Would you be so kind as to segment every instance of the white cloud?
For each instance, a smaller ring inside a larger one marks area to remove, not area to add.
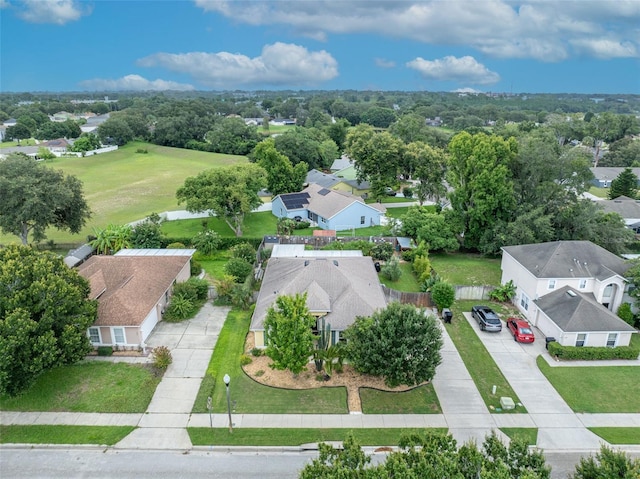
[[[196,89],[192,85],[159,79],[153,80],[148,80],[141,76],[135,74],[131,74],[117,79],[93,79],[80,82],[80,86],[89,90],[104,91],[164,91],[168,90],[187,91]]]
[[[483,65],[479,63],[471,56],[466,56],[459,58],[452,56],[447,56],[443,58],[430,61],[419,57],[407,63],[406,66],[419,72],[424,78],[439,81],[452,81],[471,84],[484,85],[497,83],[500,79],[498,74],[488,69]]]
[[[78,1],[71,0],[22,0],[21,4],[25,8],[19,11],[18,15],[26,21],[34,23],[50,23],[59,25],[63,25],[71,21],[76,21],[83,15],[90,14],[90,9],[85,7],[81,7]]]
[[[638,56],[640,51],[640,39],[637,26],[640,22],[640,2],[636,0],[565,0],[560,3],[544,0],[427,0],[419,1],[397,0],[317,0],[313,1],[285,0],[267,1],[195,0],[196,5],[204,9],[250,25],[288,25],[295,33],[322,40],[330,33],[373,33],[399,38],[407,38],[429,44],[469,46],[485,54],[506,58],[532,58],[544,61],[559,61],[576,54],[591,54],[601,58],[632,51]],[[620,44],[621,48],[584,48],[584,42]]]
[[[585,39],[574,40],[572,43],[577,50],[582,52],[586,55],[603,59],[631,57],[638,57],[638,49],[632,42],[621,42],[616,40],[600,39]]]
[[[376,58],[374,59],[376,66],[377,66],[381,68],[392,68],[396,66],[396,63],[393,61],[381,58]]]
[[[176,54],[160,52],[138,60],[139,66],[150,67],[158,66],[190,75],[198,82],[209,87],[222,88],[233,88],[237,86],[260,85],[313,85],[335,78],[338,74],[337,61],[324,50],[312,52],[301,46],[279,42],[274,44],[264,46],[260,56],[253,58],[237,53],[220,52],[216,53],[196,52]]]

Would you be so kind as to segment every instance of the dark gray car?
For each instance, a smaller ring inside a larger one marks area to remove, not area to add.
[[[475,318],[479,325],[481,330],[485,331],[496,332],[500,332],[502,329],[502,323],[498,316],[492,309],[486,306],[477,305],[472,307],[472,317]]]

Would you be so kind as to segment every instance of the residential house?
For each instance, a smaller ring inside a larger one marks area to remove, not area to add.
[[[386,308],[386,300],[371,257],[364,257],[360,251],[309,251],[304,249],[304,245],[275,245],[267,265],[252,318],[250,330],[254,334],[255,346],[261,348],[266,346],[267,341],[264,323],[268,310],[280,295],[292,296],[306,293],[307,306],[311,314],[318,318],[315,329],[320,326],[320,318],[324,318],[325,324],[329,326],[332,344],[336,344],[341,338],[342,332],[353,323],[357,316],[371,316],[376,310]]]
[[[297,217],[307,220],[321,228],[338,231],[379,225],[387,209],[381,204],[366,204],[362,198],[345,192],[328,189],[320,185],[313,183],[299,193],[282,194],[275,197],[272,202],[272,213],[279,218],[287,217],[293,219]]]
[[[354,165],[354,161],[347,156],[342,154],[341,158],[334,160],[334,161],[330,167],[331,172],[334,173],[341,170]]]
[[[502,284],[512,280],[516,287],[516,294],[513,301],[523,315],[547,337],[554,337],[563,345],[603,346],[610,343],[605,332],[617,334],[616,345],[627,345],[630,337],[628,325],[614,315],[622,303],[625,290],[625,273],[630,266],[625,260],[588,241],[558,241],[544,243],[502,247]],[[575,310],[576,314],[566,317],[567,311]],[[580,314],[588,310],[589,314]]]
[[[610,212],[619,214],[624,220],[627,227],[634,230],[636,233],[640,232],[640,200],[636,200],[625,196],[620,196],[612,200],[602,200],[597,203],[602,206],[605,212]]]
[[[622,167],[591,167],[590,169],[594,176],[592,182],[595,186],[603,188],[607,188],[611,186],[611,181],[617,178],[626,168]],[[636,176],[640,178],[640,167],[635,167],[631,169]],[[638,185],[640,186],[640,179]]]
[[[307,174],[306,181],[307,184],[315,183],[325,188],[339,191],[343,191],[366,198],[370,189],[370,183],[367,181],[361,182],[357,180],[355,168],[350,166],[334,174],[325,173],[315,169],[310,170]]]
[[[88,330],[88,335],[94,347],[106,345],[133,348],[144,347],[145,341],[162,316],[171,296],[173,284],[185,281],[190,277],[190,260],[195,250],[183,250],[137,250],[123,251],[113,256],[96,255],[90,257],[78,267],[78,273],[89,281],[91,289],[90,298],[98,300],[98,318]]]
[[[50,150],[52,153],[60,155],[66,153],[68,148],[71,146],[71,142],[63,138],[56,139],[47,141],[40,143],[39,147],[44,147]]]

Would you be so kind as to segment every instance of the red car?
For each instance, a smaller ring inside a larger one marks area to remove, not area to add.
[[[507,326],[510,331],[513,335],[515,341],[523,343],[533,343],[535,339],[534,334],[528,322],[522,319],[513,317],[507,319]]]

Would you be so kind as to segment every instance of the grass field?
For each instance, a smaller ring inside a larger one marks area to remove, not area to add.
[[[244,373],[240,365],[240,355],[243,354],[245,338],[249,327],[251,312],[232,310],[229,314],[220,334],[193,408],[193,413],[206,413],[207,396],[212,396],[213,412],[227,412],[226,391],[223,379],[224,374],[229,374],[231,380],[230,395],[237,413],[291,414],[296,413],[335,414],[347,414],[347,402],[346,387],[327,387],[305,390],[291,390],[268,387],[255,382]]]
[[[608,427],[596,427],[588,429],[609,443],[611,444],[632,445],[630,444],[640,445],[640,428]]]
[[[640,383],[640,368],[632,366],[598,367],[550,367],[542,357],[537,357],[537,366],[575,413],[640,413],[640,396],[637,391]]]
[[[400,278],[396,281],[391,281],[382,275],[382,273],[378,273],[380,282],[390,288],[398,291],[411,292],[420,292],[420,285],[412,269],[412,263],[402,262],[399,265],[402,272]]]
[[[500,286],[501,278],[500,259],[496,258],[487,258],[477,254],[471,254],[457,253],[453,254],[441,253],[439,254],[429,254],[433,270],[439,274],[444,280],[453,285],[471,285],[475,286],[484,285]]]
[[[117,443],[136,428],[132,426],[83,426],[61,425],[2,425],[0,429],[0,443],[27,444],[62,444],[105,445],[110,446]]]
[[[511,439],[521,438],[525,440],[527,445],[536,445],[537,441],[538,429],[536,428],[501,428],[499,429]]]
[[[161,228],[163,233],[169,237],[192,237],[204,230],[203,222],[206,222],[207,228],[217,232],[222,237],[236,237],[233,231],[224,220],[216,217],[210,217],[208,218],[188,219],[163,222]],[[246,216],[243,228],[243,236],[252,238],[261,237],[265,235],[272,235],[276,233],[277,219],[270,211],[252,213]]]
[[[46,166],[77,176],[83,183],[85,196],[92,211],[92,217],[78,236],[52,229],[47,231],[48,238],[58,242],[84,242],[88,234],[92,233],[94,227],[101,228],[111,224],[124,224],[146,217],[151,213],[171,210],[184,209],[184,205],[179,206],[174,195],[187,177],[196,175],[200,172],[210,168],[248,162],[245,157],[166,147],[146,143],[134,142],[121,147],[118,151],[82,158],[59,158],[47,161]],[[7,236],[0,236],[0,243],[17,242],[17,237]],[[139,149],[146,149],[148,153],[135,153]]]
[[[218,445],[233,446],[296,446],[304,444],[333,441],[342,441],[351,433],[358,443],[363,446],[397,446],[400,438],[404,435],[425,433],[425,428],[388,428],[328,429],[313,429],[301,428],[289,429],[281,428],[261,429],[239,428],[230,433],[227,428],[188,428],[187,431],[194,446]],[[446,429],[434,428],[429,430],[446,434]]]
[[[442,412],[440,406],[438,398],[432,385],[430,383],[405,392],[393,392],[385,391],[369,388],[360,388],[360,394],[363,414],[437,414]]]
[[[153,375],[150,370],[142,366],[116,363],[92,361],[69,366],[62,366],[43,373],[29,390],[20,396],[12,398],[0,397],[0,409],[9,411],[76,412],[126,413],[140,413],[145,412],[159,382],[160,378]]]
[[[507,396],[512,398],[516,404],[520,402],[517,396],[491,356],[469,323],[463,316],[463,312],[468,312],[476,301],[456,301],[451,308],[454,315],[453,322],[444,325],[464,362],[467,369],[487,406],[494,411],[500,407],[500,396]],[[498,303],[487,303],[499,314],[503,314],[503,308]],[[527,410],[522,406],[516,406],[514,410],[502,411],[506,413],[523,413]],[[493,385],[497,387],[496,395],[491,394]]]
[[[607,199],[609,194],[610,189],[608,188],[604,188],[593,186],[587,191],[590,193],[600,198]]]

